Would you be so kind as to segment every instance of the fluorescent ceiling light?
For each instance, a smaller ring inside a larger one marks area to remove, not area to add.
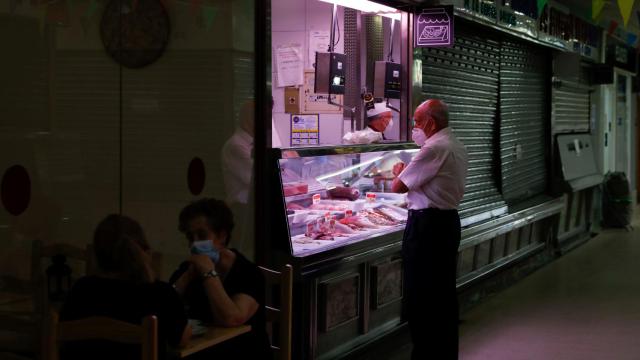
[[[400,14],[398,10],[394,8],[377,3],[372,1],[366,0],[318,0],[324,2],[338,5],[351,8],[366,13],[374,14],[388,17],[390,18],[400,20]]]

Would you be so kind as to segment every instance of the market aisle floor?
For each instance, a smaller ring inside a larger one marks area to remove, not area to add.
[[[511,287],[489,299],[463,315],[464,322],[460,328],[460,358],[466,360],[492,359],[522,360],[526,359],[581,360],[593,359],[606,360],[640,359],[640,222],[637,215],[634,220],[635,231],[629,232],[622,230],[605,230],[585,244],[560,258]]]
[[[585,244],[566,254],[507,289],[485,300],[461,316],[463,322],[460,327],[460,360],[615,360],[640,359],[640,218],[636,216],[634,222],[635,230],[631,232],[623,230],[605,230]],[[404,336],[396,348],[367,354],[359,359],[406,360],[410,358],[410,346]]]

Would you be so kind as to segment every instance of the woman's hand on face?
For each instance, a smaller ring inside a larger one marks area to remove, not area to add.
[[[215,265],[209,256],[200,254],[194,254],[190,256],[189,261],[195,269],[198,274],[202,274],[210,271],[215,269]]]

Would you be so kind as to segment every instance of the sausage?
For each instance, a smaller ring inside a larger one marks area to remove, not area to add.
[[[357,200],[360,196],[360,191],[356,188],[339,186],[329,190],[328,191],[329,196],[334,199],[348,199],[353,201]]]

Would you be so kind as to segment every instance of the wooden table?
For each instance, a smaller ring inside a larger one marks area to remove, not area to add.
[[[179,349],[179,356],[183,358],[189,355],[216,345],[223,342],[250,331],[252,326],[248,325],[242,325],[237,327],[227,328],[216,326],[210,326],[205,334],[203,335],[192,338],[187,346]]]

